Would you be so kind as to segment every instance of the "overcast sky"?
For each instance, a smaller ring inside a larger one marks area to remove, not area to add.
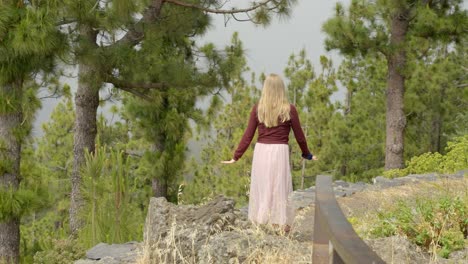
[[[288,59],[291,53],[298,53],[303,47],[306,51],[315,68],[319,67],[319,57],[322,55],[332,56],[335,66],[339,64],[339,56],[334,52],[326,53],[323,45],[325,36],[321,30],[322,24],[334,14],[334,7],[337,1],[329,0],[298,0],[297,4],[293,9],[291,18],[284,20],[273,19],[273,22],[266,28],[257,26],[247,22],[239,22],[232,20],[225,25],[224,17],[220,15],[213,16],[213,21],[211,29],[199,41],[200,44],[212,42],[220,49],[229,44],[232,36],[234,32],[238,32],[246,51],[247,61],[250,69],[258,74],[262,72],[269,73],[277,73],[283,76],[283,70],[287,64]],[[38,113],[33,131],[33,135],[38,136],[42,135],[40,124],[48,120],[51,112],[58,100],[55,99],[43,100],[43,107]],[[76,78],[62,78],[62,81],[68,83],[75,91],[77,82]],[[351,0],[344,0],[339,2],[347,4]],[[71,72],[71,75],[76,75],[76,72]],[[240,0],[231,0],[234,3]],[[105,112],[106,108],[99,110]],[[338,93],[337,98],[342,97]]]
[[[276,18],[267,28],[256,26],[251,23],[245,22],[238,22],[231,20],[225,27],[223,15],[214,16],[213,27],[205,36],[204,41],[208,42],[212,42],[221,47],[229,43],[233,33],[237,31],[245,47],[249,65],[252,70],[258,73],[262,72],[283,74],[283,70],[287,64],[289,56],[293,52],[297,54],[302,48],[306,49],[309,58],[314,65],[318,65],[320,55],[334,55],[337,53],[326,53],[323,45],[325,37],[321,30],[322,24],[334,14],[334,7],[337,1],[331,0],[299,0],[297,4],[293,9],[291,17],[288,19],[280,21]],[[339,1],[348,4],[349,0]]]

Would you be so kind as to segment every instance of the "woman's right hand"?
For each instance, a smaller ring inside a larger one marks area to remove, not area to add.
[[[231,164],[236,162],[236,160],[232,159],[228,161],[221,161],[221,163],[226,164]]]

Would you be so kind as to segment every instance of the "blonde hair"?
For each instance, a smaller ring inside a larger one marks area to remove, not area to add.
[[[266,77],[262,91],[261,97],[258,104],[257,111],[259,122],[264,124],[268,128],[277,126],[279,121],[284,122],[290,119],[290,105],[286,95],[286,91],[284,83],[282,79],[276,74],[271,74]]]

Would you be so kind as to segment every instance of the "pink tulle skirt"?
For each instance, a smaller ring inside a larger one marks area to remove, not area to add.
[[[256,143],[253,157],[251,179],[248,216],[251,221],[258,224],[268,224],[291,225],[294,217],[294,212],[288,201],[288,198],[293,189],[289,161],[289,147],[285,144],[270,144]]]

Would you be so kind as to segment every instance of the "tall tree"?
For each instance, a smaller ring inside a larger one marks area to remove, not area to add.
[[[0,1],[0,8],[0,141],[0,199],[2,204],[0,208],[0,262],[15,263],[19,262],[20,220],[23,208],[17,208],[18,203],[23,205],[25,189],[20,188],[21,178],[20,174],[21,146],[31,127],[31,117],[25,114],[25,105],[25,100],[32,100],[29,89],[38,89],[35,83],[38,73],[44,73],[51,72],[54,67],[54,56],[64,45],[64,38],[56,28],[55,19],[56,15],[55,4],[44,1],[21,2],[15,1]]]
[[[375,176],[375,170],[383,167],[385,158],[385,110],[382,106],[385,102],[386,70],[385,59],[375,53],[376,57],[369,55],[365,57],[358,56],[346,58],[338,68],[337,79],[346,89],[345,103],[339,102],[336,108],[336,112],[331,116],[326,139],[321,155],[321,159],[332,168],[337,176],[348,176],[354,180],[364,180]]]
[[[438,39],[449,41],[457,41],[467,24],[466,12],[461,7],[463,1],[459,0],[443,1],[423,1],[417,0],[381,1],[353,0],[347,13],[341,4],[337,4],[335,17],[328,20],[323,27],[328,36],[325,42],[327,49],[337,49],[346,54],[352,55],[356,54],[379,53],[384,54],[387,64],[386,117],[386,136],[385,169],[402,168],[404,165],[404,133],[407,121],[404,111],[404,102],[405,80],[408,76],[407,67],[407,52],[411,39],[423,38]]]
[[[221,194],[234,198],[240,204],[245,204],[248,199],[250,164],[253,152],[248,149],[242,159],[238,161],[236,166],[224,166],[219,162],[232,156],[235,149],[244,132],[246,121],[252,107],[259,98],[259,90],[252,84],[247,83],[243,76],[248,71],[242,43],[236,32],[232,38],[230,46],[225,49],[227,56],[224,66],[228,71],[226,90],[224,94],[227,98],[220,95],[213,96],[210,107],[207,112],[208,123],[209,127],[206,138],[206,143],[201,152],[200,158],[201,162],[194,160],[189,164],[187,173],[191,180],[183,190],[179,202],[188,203],[199,203],[210,197]],[[252,82],[255,82],[255,76],[252,74]]]
[[[126,58],[125,54],[138,50],[149,36],[157,37],[158,33],[185,34],[185,40],[189,43],[194,42],[194,37],[203,33],[209,21],[208,13],[221,14],[237,19],[239,14],[245,14],[248,20],[264,24],[268,23],[272,12],[286,15],[289,10],[292,0],[266,0],[257,3],[253,2],[250,7],[224,10],[220,1],[206,1],[159,0],[145,1],[116,0],[100,3],[93,0],[82,0],[78,1],[67,1],[65,8],[67,16],[64,23],[70,22],[73,29],[72,39],[74,43],[76,58],[79,70],[78,90],[75,97],[76,111],[74,154],[74,165],[71,179],[72,183],[70,214],[71,229],[74,234],[80,226],[78,213],[82,205],[80,168],[84,161],[84,150],[94,151],[94,144],[97,131],[96,120],[96,113],[99,102],[99,89],[107,82],[118,88],[148,99],[145,93],[152,89],[163,90],[169,87],[181,87],[169,79],[157,79],[150,83],[144,78],[124,79],[126,70],[136,66],[122,62],[121,57]],[[187,45],[187,57],[191,57],[197,52],[196,45]],[[168,37],[165,42],[168,47],[174,44],[174,40],[180,40]],[[190,20],[172,18],[181,16],[190,18]],[[184,29],[188,25],[194,29],[188,31]],[[119,38],[123,28],[125,33],[123,37]],[[161,60],[155,67],[165,62]],[[175,72],[178,68],[169,68]],[[160,76],[165,76],[163,71]]]
[[[468,99],[468,93],[463,90],[466,85],[466,37],[465,33],[465,40],[455,45],[451,45],[441,42],[425,42],[413,48],[425,51],[417,60],[412,54],[418,54],[414,52],[410,53],[410,60],[409,66],[414,74],[409,78],[407,93],[405,97],[405,108],[408,120],[408,128],[406,139],[412,143],[405,155],[407,158],[427,152],[444,152],[447,141],[457,134],[457,129],[463,135],[464,130],[466,134],[466,121],[460,119],[466,111]]]
[[[310,148],[314,155],[321,156],[320,152],[322,147],[325,143],[329,128],[329,121],[335,110],[330,100],[331,95],[337,90],[336,83],[336,75],[331,60],[322,55],[320,58],[320,72],[315,73],[311,63],[307,58],[306,50],[301,50],[298,55],[292,54],[284,71],[286,76],[289,81],[288,88],[289,97],[292,103],[296,104],[300,117]],[[296,143],[291,139],[292,158],[291,159],[294,183],[295,187],[304,186],[304,178],[301,176],[309,176],[319,174],[325,167],[322,158],[317,162],[311,163],[307,163],[303,160],[293,158],[299,156],[300,150]],[[305,184],[311,184],[310,181]]]

